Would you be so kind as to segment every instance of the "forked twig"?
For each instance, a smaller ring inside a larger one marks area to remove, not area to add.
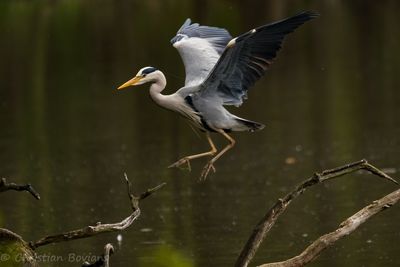
[[[130,199],[131,203],[131,206],[133,210],[134,211],[139,209],[139,205],[138,207],[139,201],[140,201],[146,198],[162,187],[166,185],[166,183],[162,183],[159,185],[153,188],[148,189],[144,192],[141,193],[138,197],[133,195],[132,185],[128,178],[126,173],[124,173],[124,177],[127,185],[128,195]]]
[[[278,218],[286,209],[293,199],[297,198],[300,195],[309,187],[326,181],[338,177],[361,170],[365,170],[382,178],[390,181],[398,185],[398,182],[369,163],[365,160],[360,161],[341,166],[330,170],[326,170],[320,173],[316,173],[311,177],[296,187],[293,191],[289,193],[283,198],[278,200],[255,227],[252,234],[243,248],[235,264],[235,267],[243,267],[248,266],[249,263],[253,258],[258,248]]]

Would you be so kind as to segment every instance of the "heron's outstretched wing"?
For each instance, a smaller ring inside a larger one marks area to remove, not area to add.
[[[221,98],[223,105],[241,105],[247,94],[248,89],[263,75],[271,64],[281,46],[285,36],[307,21],[318,16],[318,14],[313,12],[304,12],[292,17],[254,29],[230,41],[216,65],[207,78],[202,84],[198,94],[202,97],[210,97]]]
[[[232,38],[228,31],[221,28],[205,26],[201,26],[197,23],[191,24],[191,20],[188,18],[178,31],[176,36],[170,41],[180,54],[185,66],[186,77],[185,86],[191,86],[202,83],[217,62],[223,51],[226,45]]]

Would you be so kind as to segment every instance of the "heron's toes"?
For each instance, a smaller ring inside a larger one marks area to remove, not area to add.
[[[182,165],[187,164],[187,168],[190,172],[191,170],[190,160],[186,157],[183,158],[172,164],[168,166],[168,168],[181,167]]]
[[[199,179],[201,181],[206,179],[211,169],[215,174],[216,170],[212,162],[211,161],[209,162],[204,166],[203,170]]]

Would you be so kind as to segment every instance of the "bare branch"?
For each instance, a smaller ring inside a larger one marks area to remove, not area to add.
[[[163,183],[153,188],[151,188],[140,194],[140,196],[138,198],[139,201],[144,199],[146,198],[161,188],[167,184],[165,183]]]
[[[20,185],[13,183],[7,183],[6,179],[5,178],[1,178],[0,181],[0,192],[2,192],[10,190],[21,191],[25,191],[29,192],[32,196],[39,200],[40,199],[40,195],[39,194],[30,184]]]
[[[128,191],[128,195],[131,201],[131,206],[133,210],[132,214],[120,222],[108,224],[103,224],[99,223],[93,226],[89,226],[79,229],[63,233],[45,237],[38,240],[29,243],[32,249],[49,244],[78,239],[86,238],[100,234],[105,233],[117,231],[121,231],[127,228],[139,217],[141,212],[139,206],[139,201],[144,198],[134,196],[131,191],[132,191],[131,185],[125,173],[125,178],[127,182]],[[162,187],[165,183],[160,185],[141,194],[141,196],[145,194],[147,196],[153,193]]]
[[[121,231],[129,227],[140,215],[140,209],[138,209],[129,216],[120,222],[109,224],[100,224],[93,226],[88,226],[84,228],[63,233],[45,237],[34,242],[30,242],[30,246],[34,249],[38,247],[53,243],[56,243],[65,241],[69,241],[77,239],[87,238],[93,236],[103,233],[118,231]]]
[[[298,267],[306,265],[314,260],[326,249],[333,245],[338,240],[350,234],[374,215],[388,208],[397,203],[400,199],[400,189],[399,189],[373,202],[342,222],[339,226],[339,228],[332,232],[324,235],[318,238],[299,255],[285,261],[260,265],[259,267]]]
[[[365,160],[360,160],[360,161],[341,166],[330,170],[326,170],[320,173],[316,173],[311,177],[296,187],[293,191],[289,193],[283,198],[278,200],[255,227],[252,234],[242,250],[235,264],[235,267],[246,267],[253,258],[258,248],[278,218],[286,209],[293,199],[297,198],[300,195],[309,187],[326,181],[338,177],[361,170],[365,170],[381,178],[386,179],[398,185],[398,182],[369,163]]]

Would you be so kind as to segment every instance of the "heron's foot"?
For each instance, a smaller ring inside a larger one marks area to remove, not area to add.
[[[214,166],[212,161],[209,161],[204,167],[200,177],[199,180],[201,181],[206,179],[211,169],[215,174],[216,170]]]
[[[189,169],[187,170],[191,171],[191,167],[190,160],[188,157],[185,157],[172,164],[167,167],[169,168],[173,168],[175,167],[180,168],[182,165],[187,164],[187,168],[184,169]]]

